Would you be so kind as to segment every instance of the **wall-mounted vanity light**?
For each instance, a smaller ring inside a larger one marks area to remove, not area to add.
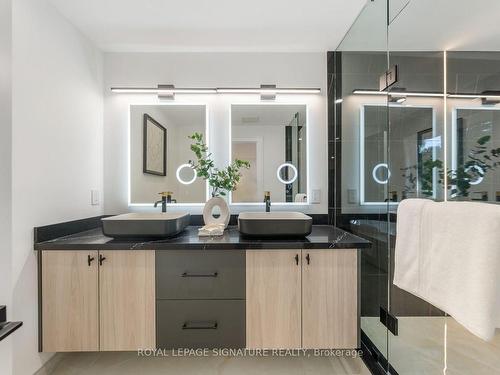
[[[222,94],[257,94],[261,95],[261,100],[274,100],[277,94],[317,94],[321,93],[321,88],[280,88],[275,85],[261,85],[261,87],[255,88],[217,88],[217,93]]]
[[[192,165],[185,163],[187,164],[183,164],[178,167],[176,173],[176,177],[177,179],[181,184],[188,185],[192,184],[196,179],[197,178],[197,174],[196,170],[192,167]],[[180,175],[182,170],[186,168],[188,168],[193,171],[193,176],[191,180],[183,180]]]
[[[317,94],[321,93],[321,88],[281,88],[274,85],[262,85],[256,88],[240,88],[236,87],[220,88],[178,88],[173,85],[169,84],[167,85],[159,85],[156,87],[112,87],[111,91],[115,93],[130,94],[156,94],[161,99],[173,99],[176,94],[260,94],[262,100],[274,100],[277,94]]]
[[[175,94],[213,94],[217,93],[216,88],[177,88],[173,85],[159,85],[155,88],[147,87],[112,87],[111,91],[115,93],[128,94],[156,94],[161,99],[174,99]]]
[[[292,184],[297,178],[298,177],[298,173],[297,169],[293,164],[289,163],[282,163],[277,169],[277,178],[281,183],[286,184]],[[287,180],[281,177],[281,172],[285,170],[285,168],[290,168],[293,172],[293,177],[292,177]]]

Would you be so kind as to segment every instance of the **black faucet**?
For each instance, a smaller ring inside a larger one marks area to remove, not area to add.
[[[266,207],[266,212],[270,212],[271,204],[271,196],[270,191],[266,191],[264,196],[264,200]]]
[[[171,203],[172,201],[172,197],[171,199],[172,193],[173,192],[163,192],[159,193],[161,196],[162,197],[161,200],[155,202],[154,205],[155,209],[157,207],[160,202],[162,205],[162,213],[168,212],[167,211],[167,203]]]

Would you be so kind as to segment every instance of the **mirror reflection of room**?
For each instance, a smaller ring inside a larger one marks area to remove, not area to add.
[[[263,104],[261,105],[232,105],[231,113],[232,151],[232,159],[242,159],[250,162],[250,168],[242,171],[242,177],[237,189],[232,194],[232,203],[261,203],[264,199],[265,192],[270,192],[272,202],[289,203],[302,203],[307,202],[307,152],[306,105],[297,105]]]
[[[130,105],[130,199],[132,204],[149,204],[159,199],[159,192],[169,192],[169,203],[204,203],[206,199],[206,182],[198,177],[188,163],[193,157],[190,147],[191,141],[188,136],[196,132],[206,135],[206,107],[202,105]]]
[[[379,105],[367,105],[362,108],[363,114],[361,149],[363,156],[361,163],[362,171],[361,204],[374,204],[389,201],[395,203],[407,198],[427,198],[436,196],[437,171],[433,163],[436,159],[436,155],[441,147],[441,136],[435,136],[434,116],[432,107],[402,106],[390,107],[389,113],[391,126],[391,139],[386,128],[387,116],[387,107]],[[392,155],[390,167],[387,162],[387,147],[391,150]]]

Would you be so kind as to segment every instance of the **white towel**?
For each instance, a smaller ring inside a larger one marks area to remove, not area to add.
[[[294,202],[307,202],[307,195],[303,193],[298,193],[295,195]]]
[[[471,332],[484,340],[490,341],[495,336],[495,328],[500,327],[500,205],[466,202],[437,202],[408,199],[400,203],[398,214],[394,280],[395,285],[423,299],[446,312]]]
[[[225,224],[223,223],[217,223],[215,224],[210,224],[206,225],[203,227],[198,229],[198,235],[201,236],[220,236],[224,234]]]

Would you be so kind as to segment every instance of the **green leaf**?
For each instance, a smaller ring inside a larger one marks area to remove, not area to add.
[[[488,142],[491,138],[491,136],[487,135],[485,136],[484,136],[478,139],[477,142],[479,145],[483,145]]]

